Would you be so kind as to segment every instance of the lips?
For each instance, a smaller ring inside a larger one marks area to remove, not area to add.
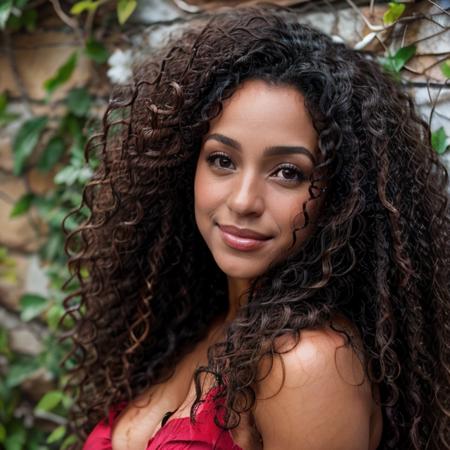
[[[271,238],[271,237],[255,231],[247,229],[241,228],[236,227],[231,225],[219,225],[220,229],[224,232],[235,236],[240,238],[258,240],[267,240]]]
[[[219,228],[222,238],[226,245],[236,250],[243,251],[253,251],[265,246],[267,242],[271,239],[271,237],[255,231],[247,229],[242,229],[232,226],[228,226],[219,225]]]

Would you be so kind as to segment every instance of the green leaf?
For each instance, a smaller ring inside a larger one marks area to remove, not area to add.
[[[4,426],[0,423],[0,443],[3,443],[5,441],[6,437],[6,430]]]
[[[411,46],[404,47],[399,49],[394,56],[394,66],[396,71],[399,72],[410,59],[415,55],[416,51],[416,47],[415,45],[411,45]]]
[[[39,410],[42,411],[50,411],[54,409],[61,402],[63,395],[62,391],[58,391],[54,390],[56,391],[50,391],[45,394],[40,400],[36,406],[35,411]]]
[[[89,111],[91,104],[91,97],[89,93],[86,88],[82,87],[72,89],[68,94],[66,102],[69,109],[75,116],[80,117],[85,117]]]
[[[55,304],[48,310],[47,315],[47,323],[50,328],[54,330],[58,328],[59,319],[60,320],[64,313],[64,309],[61,305]]]
[[[388,9],[384,14],[383,16],[383,20],[386,25],[391,24],[400,18],[403,13],[404,13],[405,9],[405,5],[397,3],[391,2]]]
[[[49,446],[44,446],[43,443],[45,442],[46,434],[48,434],[39,429],[34,424],[34,427],[28,430],[26,444],[26,450],[49,450]]]
[[[87,181],[92,177],[92,170],[89,166],[80,167],[80,168],[70,165],[65,167],[59,172],[55,175],[54,182],[57,184],[63,185],[70,186],[77,182],[83,184]]]
[[[34,10],[26,10],[23,15],[22,18],[22,23],[25,28],[28,32],[33,32],[34,30],[35,32],[38,15],[37,11],[33,9]]]
[[[8,427],[8,433],[4,444],[5,450],[23,450],[26,439],[26,430],[22,425],[17,422],[13,422],[12,426]]]
[[[105,47],[102,43],[97,41],[91,38],[86,42],[85,50],[85,54],[91,59],[100,64],[105,63],[109,57],[109,53]]]
[[[76,66],[78,54],[74,51],[62,66],[60,66],[54,76],[44,82],[44,87],[48,95],[51,95],[56,89],[69,80]]]
[[[2,423],[7,424],[9,430],[12,421],[14,421],[14,413],[18,405],[22,400],[19,390],[15,389],[10,389],[9,384],[8,386],[9,370],[6,376],[6,382],[0,384],[0,419]],[[10,366],[11,371],[14,366]]]
[[[6,112],[8,113],[0,114],[0,127],[2,127],[12,122],[18,118],[19,116],[18,114],[10,113]]]
[[[448,60],[446,60],[441,66],[441,70],[443,74],[446,78],[450,78],[450,59]]]
[[[99,1],[87,0],[83,0],[85,1],[80,1],[76,3],[71,7],[70,12],[71,14],[78,15],[85,11],[95,11],[99,5]]]
[[[390,55],[386,58],[385,58],[383,62],[383,66],[389,71],[396,73],[400,72],[406,63],[415,55],[416,51],[416,46],[414,45],[401,48],[394,55]]]
[[[0,328],[0,354],[7,355],[9,355],[10,351],[9,344],[9,338],[7,330],[3,328]],[[2,442],[1,438],[0,442]]]
[[[63,405],[65,409],[70,409],[73,405],[73,398],[67,395],[64,395],[62,399],[62,405]]]
[[[5,29],[6,24],[11,12],[13,5],[13,1],[11,0],[3,0],[0,4],[0,29]]]
[[[57,184],[67,185],[69,186],[73,184],[77,180],[78,174],[79,169],[70,165],[68,165],[56,174],[54,181]]]
[[[439,154],[443,154],[446,151],[447,147],[447,136],[443,127],[440,127],[440,128],[432,133],[431,140],[432,146],[435,151]]]
[[[19,16],[14,15],[10,15],[6,25],[6,28],[11,31],[15,32],[20,31],[23,27],[29,32],[33,32],[36,28],[36,24],[38,16],[37,11],[33,9],[22,11],[22,14]]]
[[[39,160],[37,166],[38,169],[44,172],[51,170],[60,159],[63,155],[65,150],[65,143],[63,139],[59,136],[55,136],[50,139]]]
[[[23,195],[19,198],[19,199],[14,205],[10,214],[10,218],[14,218],[19,216],[22,215],[28,211],[30,207],[35,196],[31,193],[27,193]]]
[[[39,363],[36,358],[28,359],[20,360],[11,365],[7,374],[6,381],[6,386],[10,389],[19,385],[33,373],[39,368]]]
[[[7,97],[5,93],[1,93],[3,94],[0,94],[0,114],[3,114],[5,111],[6,113],[7,103]]]
[[[14,3],[15,8],[22,10],[23,10],[28,3],[29,0],[15,0]]]
[[[21,319],[26,322],[40,315],[46,308],[48,304],[47,299],[39,295],[35,294],[25,294],[20,298],[21,312]]]
[[[66,432],[66,427],[64,426],[60,426],[56,428],[52,431],[52,432],[48,437],[46,441],[49,444],[56,442],[62,439],[64,436]]]
[[[118,0],[117,5],[117,15],[119,23],[122,25],[125,23],[137,7],[137,1],[135,0]]]
[[[0,127],[5,125],[10,122],[11,122],[17,118],[18,116],[17,114],[13,114],[8,112],[7,109],[7,103],[8,105],[7,97],[5,93],[1,93],[3,94],[0,94]]]
[[[75,435],[69,435],[63,442],[61,446],[60,450],[65,450],[67,449],[73,444],[77,441],[77,439]]]
[[[61,249],[64,244],[64,240],[59,233],[52,233],[48,239],[40,250],[40,254],[42,258],[47,261],[57,261],[61,256]]]
[[[7,282],[16,284],[17,282],[16,265],[16,261],[8,255],[7,251],[4,247],[0,247],[0,279]],[[0,342],[1,340],[1,329],[0,327]],[[1,343],[0,345],[0,353],[1,351]]]
[[[16,263],[14,259],[8,255],[8,250],[4,247],[0,247],[0,268],[7,267],[15,267]]]
[[[11,14],[8,18],[5,28],[9,30],[9,31],[16,32],[20,30],[22,26],[22,18],[13,14]]]
[[[26,161],[33,151],[39,139],[42,132],[46,126],[48,121],[48,116],[41,116],[28,120],[21,126],[16,135],[12,146],[14,161],[13,171],[14,175],[20,175],[24,168]]]
[[[69,112],[63,119],[61,122],[61,131],[68,134],[72,137],[74,142],[76,142],[77,146],[81,147],[80,151],[83,160],[83,150],[86,138],[83,134],[83,128],[85,121],[77,117],[73,114]],[[73,151],[71,148],[71,154]]]

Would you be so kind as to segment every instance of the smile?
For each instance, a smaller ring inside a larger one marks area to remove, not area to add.
[[[219,230],[221,234],[223,241],[230,247],[237,250],[244,251],[252,251],[261,248],[271,238],[269,237],[259,238],[239,236],[231,232],[228,227],[223,227],[219,226]]]

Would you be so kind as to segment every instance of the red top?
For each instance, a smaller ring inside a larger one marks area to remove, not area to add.
[[[214,389],[208,393],[204,402],[199,407],[197,411],[195,424],[191,423],[190,417],[175,418],[166,422],[149,441],[145,450],[242,450],[239,446],[234,443],[230,432],[222,429],[214,423],[215,406],[211,394]],[[112,450],[111,439],[111,433],[114,422],[123,407],[111,409],[109,413],[109,421],[103,420],[94,428],[83,446],[83,450]]]

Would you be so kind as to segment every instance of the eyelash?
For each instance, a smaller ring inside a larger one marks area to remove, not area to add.
[[[306,178],[303,172],[298,169],[294,164],[285,163],[277,168],[273,174],[285,169],[292,170],[295,174],[297,178],[293,179],[284,178],[283,182],[287,184],[297,184],[305,180]],[[228,167],[222,167],[216,164],[216,162],[219,158],[223,158],[231,162],[231,158],[227,154],[220,152],[215,153],[211,154],[206,158],[209,165],[214,167],[220,170],[228,170]]]

